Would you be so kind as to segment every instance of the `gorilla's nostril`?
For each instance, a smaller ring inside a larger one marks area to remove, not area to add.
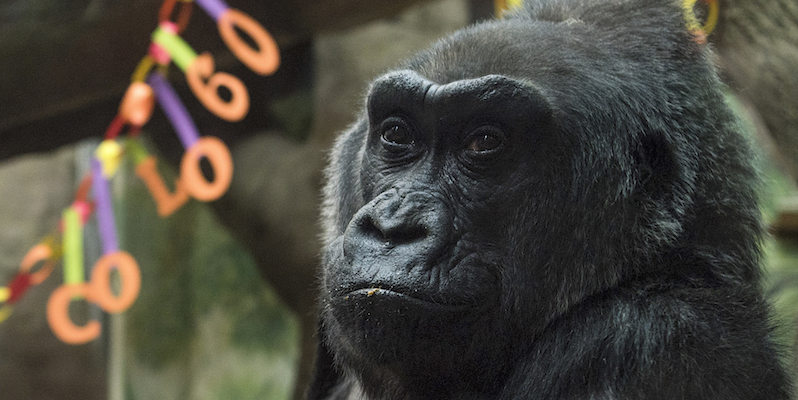
[[[365,236],[373,239],[379,241],[385,241],[386,238],[382,231],[376,226],[371,218],[364,218],[358,225],[360,232]]]
[[[428,234],[427,229],[420,225],[403,223],[395,224],[380,223],[380,221],[376,221],[371,217],[366,217],[357,225],[362,235],[373,240],[384,242],[385,244],[394,246],[412,243],[424,239]]]
[[[424,239],[427,235],[427,230],[420,226],[408,226],[389,232],[385,239],[392,245],[398,245],[407,244]]]

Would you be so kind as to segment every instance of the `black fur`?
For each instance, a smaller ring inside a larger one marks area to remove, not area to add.
[[[319,366],[310,399],[787,399],[790,388],[772,340],[768,307],[761,297],[759,265],[762,228],[756,193],[759,183],[750,148],[725,100],[707,48],[686,31],[679,0],[549,1],[533,1],[510,18],[470,27],[439,43],[371,86],[364,116],[337,141],[327,173],[323,219],[326,225]]]

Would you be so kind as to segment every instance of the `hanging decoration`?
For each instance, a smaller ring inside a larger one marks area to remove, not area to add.
[[[195,123],[166,77],[167,68],[173,64],[183,71],[191,91],[208,110],[220,118],[231,122],[240,121],[248,113],[250,102],[247,88],[236,76],[216,70],[213,57],[208,52],[198,55],[180,36],[189,23],[195,3],[217,23],[219,34],[230,51],[251,70],[261,75],[273,75],[280,63],[279,50],[272,36],[255,20],[243,12],[230,8],[223,0],[165,0],[159,11],[159,24],[152,34],[149,50],[135,69],[116,116],[106,130],[104,139],[95,151],[90,170],[80,183],[71,206],[64,211],[57,229],[32,248],[22,260],[17,275],[5,286],[0,288],[0,323],[11,317],[14,306],[32,286],[38,285],[48,278],[58,262],[62,261],[64,281],[51,295],[47,304],[47,320],[56,337],[68,344],[83,344],[98,338],[102,329],[100,321],[92,320],[79,327],[68,316],[71,301],[83,300],[95,304],[107,313],[122,313],[135,302],[141,288],[141,274],[137,262],[129,253],[119,249],[109,182],[116,173],[123,158],[128,156],[135,166],[135,173],[142,179],[155,202],[158,214],[166,218],[192,198],[205,202],[216,200],[227,191],[232,180],[233,164],[229,149],[216,137],[200,135]],[[173,191],[169,189],[158,171],[156,157],[147,152],[138,139],[139,130],[150,120],[156,102],[167,117],[185,149]],[[93,214],[97,223],[103,254],[92,267],[88,282],[85,275],[83,227]],[[208,180],[199,168],[201,159],[206,159],[213,170],[213,180]],[[218,92],[223,88],[229,93],[228,100],[223,99]],[[119,283],[112,284],[112,271],[117,271]],[[242,39],[239,32],[245,33],[256,47]],[[128,127],[126,139],[119,140],[124,127]],[[171,19],[176,10],[176,21]]]
[[[504,16],[507,12],[517,9],[521,8],[523,4],[523,0],[494,0],[494,15],[500,18]]]
[[[707,37],[713,31],[717,24],[719,17],[719,0],[700,0],[705,3],[707,8],[706,16],[706,20],[702,26],[696,14],[695,9],[698,0],[683,0],[682,6],[683,8],[688,30],[694,35],[695,41],[702,44],[706,43]]]

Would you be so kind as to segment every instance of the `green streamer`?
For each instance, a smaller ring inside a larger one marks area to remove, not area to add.
[[[195,51],[180,37],[165,30],[159,27],[152,33],[152,38],[153,42],[162,47],[167,51],[176,65],[185,72],[198,56]]]
[[[85,282],[85,276],[83,254],[83,236],[79,213],[73,206],[64,211],[63,216],[64,231],[63,236],[63,257],[64,279],[66,285],[79,284]]]

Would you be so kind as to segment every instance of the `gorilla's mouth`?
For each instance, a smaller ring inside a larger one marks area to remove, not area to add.
[[[468,304],[461,302],[438,299],[430,295],[422,295],[417,292],[412,295],[407,292],[395,287],[388,289],[383,286],[366,286],[361,288],[348,291],[345,295],[337,296],[338,302],[359,302],[387,303],[412,307],[433,308],[440,310],[444,309],[448,311],[459,311],[473,308],[475,304]]]

